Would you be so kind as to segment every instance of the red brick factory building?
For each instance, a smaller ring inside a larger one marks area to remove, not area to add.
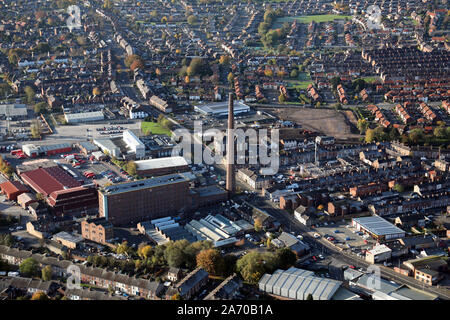
[[[97,192],[95,186],[82,186],[81,183],[73,178],[62,169],[56,165],[55,166],[35,169],[30,171],[22,171],[20,175],[25,184],[36,192],[41,194],[54,213],[65,213],[80,209],[86,209],[96,207],[98,203]]]

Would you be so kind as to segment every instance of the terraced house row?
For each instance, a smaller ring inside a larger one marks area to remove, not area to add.
[[[81,264],[75,264],[67,260],[62,260],[52,257],[48,257],[41,254],[37,254],[30,251],[22,250],[5,246],[0,246],[0,258],[13,265],[20,265],[26,258],[32,258],[36,260],[42,268],[47,265],[51,266],[54,276],[68,278],[71,274],[67,269],[72,265],[80,268],[81,283],[94,285],[106,289],[111,288],[125,293],[129,295],[143,297],[147,299],[159,299],[158,295],[162,292],[163,286],[161,283],[144,279],[141,279],[105,270],[100,268],[88,267]]]

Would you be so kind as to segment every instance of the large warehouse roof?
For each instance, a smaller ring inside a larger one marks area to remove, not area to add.
[[[172,174],[153,178],[135,181],[112,185],[104,188],[104,194],[116,194],[133,191],[145,189],[176,183],[183,182],[187,182],[191,180],[191,176],[187,174]]]
[[[135,163],[137,166],[137,170],[148,170],[166,168],[182,166],[187,166],[188,164],[185,158],[180,156],[175,156],[177,157],[169,157],[159,158],[147,160],[135,161]]]
[[[27,114],[27,109],[25,104],[1,104],[0,107],[0,114],[3,115],[11,117],[22,116],[26,116]]]
[[[404,234],[405,232],[382,218],[377,216],[372,216],[370,217],[354,218],[353,221],[354,221],[368,231],[378,236],[393,234]]]
[[[72,188],[81,186],[81,184],[76,180],[69,175],[62,169],[57,166],[52,167],[41,168],[34,170],[25,172],[21,174],[22,179],[33,188],[36,192],[41,193],[46,196],[50,195],[52,192],[62,190],[66,187],[67,188]]]
[[[216,116],[224,116],[228,115],[228,102],[226,101],[224,102],[213,103],[202,105],[198,105],[194,107],[195,111],[205,114]],[[250,107],[242,102],[238,101],[235,101],[233,107],[234,105],[234,114],[245,113],[243,112],[248,112],[250,111]]]
[[[280,270],[275,271],[272,275],[266,274],[259,280],[259,289],[265,292],[288,298],[300,300],[306,300],[310,293],[314,300],[330,300],[336,292],[341,287],[341,282],[325,278],[316,277],[313,272],[292,267],[286,271]]]

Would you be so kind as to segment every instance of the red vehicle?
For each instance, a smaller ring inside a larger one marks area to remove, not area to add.
[[[355,269],[355,266],[351,265],[350,264],[349,268],[354,269]]]
[[[86,171],[83,175],[88,178],[94,178],[95,176],[96,175],[92,172]]]
[[[314,256],[312,257],[314,261],[318,261],[317,260],[316,256]]]
[[[10,156],[11,155],[13,156],[18,154],[21,153],[23,154],[23,151],[20,149],[15,149],[17,150],[13,150],[10,152]]]

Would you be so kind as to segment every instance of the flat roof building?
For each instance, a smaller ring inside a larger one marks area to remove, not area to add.
[[[99,121],[104,120],[104,115],[102,111],[93,111],[91,112],[71,113],[65,113],[64,116],[67,123],[78,123],[94,121]]]
[[[139,138],[130,130],[127,130],[123,132],[123,140],[125,143],[127,148],[128,148],[134,153],[135,153],[137,159],[142,159],[145,155],[145,146]]]
[[[1,104],[0,107],[0,115],[2,115],[6,117],[15,118],[22,118],[27,116],[27,109],[25,104]]]
[[[390,223],[384,219],[380,217],[376,216],[370,216],[372,217],[352,218],[352,226],[358,230],[370,235],[375,239],[380,240],[385,240],[396,239],[405,237],[405,231],[404,231]]]
[[[194,106],[194,110],[200,113],[207,115],[218,117],[223,117],[228,116],[228,101],[223,101],[225,102],[220,102]],[[234,115],[250,112],[250,107],[241,101],[234,101]]]
[[[171,174],[177,172],[189,171],[189,166],[185,158],[180,156],[174,157],[168,157],[146,160],[134,161],[137,166],[137,171],[138,175],[146,177],[160,175]]]
[[[136,223],[139,221],[158,218],[173,214],[182,209],[190,207],[190,194],[189,190],[190,180],[187,175],[179,174],[174,174],[148,179],[135,181],[108,186],[99,191],[99,206],[100,216],[105,218],[113,224],[119,224]]]
[[[101,149],[101,151],[117,158],[121,156],[120,148],[110,139],[105,138],[101,139],[94,139],[93,142],[96,145]]]
[[[277,270],[272,275],[268,274],[264,274],[258,284],[260,290],[273,295],[294,300],[306,300],[310,294],[314,300],[332,300],[335,294],[341,286],[342,282],[330,279],[317,277],[312,271],[304,270],[292,267],[287,270]]]

